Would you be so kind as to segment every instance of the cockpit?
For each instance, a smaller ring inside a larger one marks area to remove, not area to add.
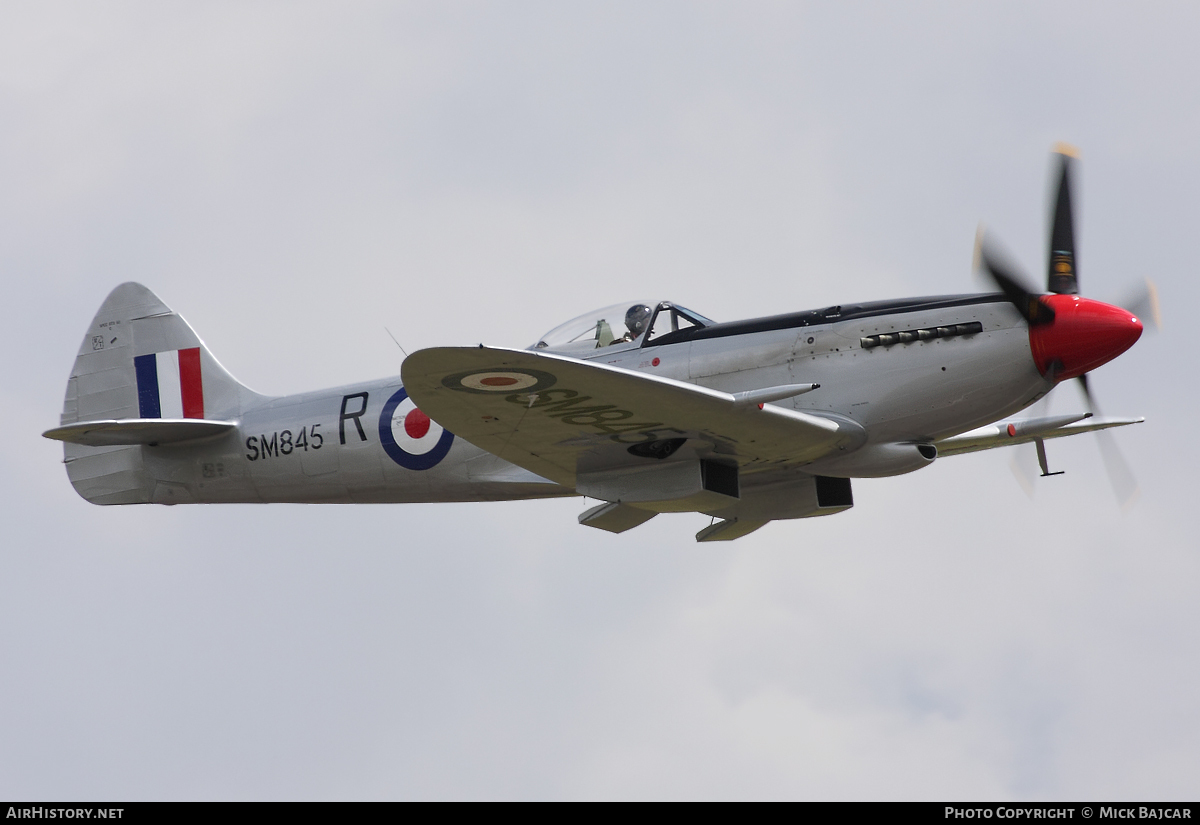
[[[594,351],[611,347],[625,349],[671,343],[671,333],[714,325],[715,322],[697,313],[666,301],[630,301],[605,307],[577,317],[547,332],[529,349],[585,357]]]

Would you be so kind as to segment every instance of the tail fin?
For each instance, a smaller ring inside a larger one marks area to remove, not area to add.
[[[217,361],[187,323],[144,286],[130,282],[116,287],[106,298],[84,337],[68,382],[60,426],[46,435],[65,440],[65,461],[72,484],[82,497],[96,504],[144,503],[154,500],[155,481],[143,467],[142,446],[89,447],[63,435],[71,424],[132,419],[152,425],[154,419],[239,419],[244,406],[258,396],[233,378]]]

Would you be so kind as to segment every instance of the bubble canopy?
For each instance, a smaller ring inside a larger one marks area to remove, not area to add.
[[[697,313],[667,301],[632,300],[604,307],[574,318],[548,331],[530,349],[583,356],[592,351],[609,347],[633,348],[654,345],[656,340],[673,331],[710,326],[715,322]]]

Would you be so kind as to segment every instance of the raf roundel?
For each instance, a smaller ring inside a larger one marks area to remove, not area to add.
[[[442,385],[450,389],[465,392],[486,394],[497,393],[531,393],[541,391],[555,384],[557,380],[553,375],[543,371],[523,368],[518,369],[498,367],[490,370],[478,370],[450,375],[442,378]]]
[[[510,371],[493,371],[476,373],[461,378],[461,386],[481,391],[490,392],[513,392],[529,388],[537,383],[537,379],[529,374]]]
[[[381,413],[379,424],[380,441],[385,451],[397,464],[411,470],[425,470],[437,465],[448,453],[455,437],[422,412],[408,396],[407,391],[402,388],[390,397]]]

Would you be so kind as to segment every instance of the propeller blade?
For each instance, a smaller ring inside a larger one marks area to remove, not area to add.
[[[981,224],[976,236],[975,257],[976,267],[985,273],[1016,308],[1029,325],[1034,326],[1052,322],[1055,317],[1054,310],[1042,301],[1036,293],[1027,288],[1024,278],[1017,274],[1016,268],[1010,264],[986,241],[984,230]]]
[[[1124,458],[1112,434],[1105,430],[1101,430],[1096,433],[1100,445],[1101,453],[1113,490],[1122,508],[1127,509],[1137,500],[1140,491],[1136,479]]]
[[[1135,502],[1139,494],[1139,488],[1135,477],[1111,433],[1106,430],[1098,430],[1096,434],[1107,473],[1114,492],[1121,506],[1126,509]],[[1090,412],[1099,416],[1099,411],[1089,385],[1086,373],[1078,377],[1080,387]]]
[[[1126,300],[1119,305],[1126,308],[1134,315],[1140,318],[1144,323],[1148,321],[1153,328],[1160,331],[1162,326],[1157,290],[1155,284],[1147,277],[1143,286],[1126,296]]]
[[[1060,159],[1060,171],[1050,241],[1047,288],[1049,292],[1059,294],[1078,294],[1077,264],[1071,202],[1071,178],[1070,171],[1073,159],[1078,158],[1078,152],[1074,147],[1060,143],[1054,148]]]
[[[1088,409],[1093,415],[1098,415],[1098,408],[1091,393],[1088,379],[1088,375],[1084,373],[1077,378]]]
[[[1010,461],[1010,469],[1019,485],[1028,497],[1032,499],[1035,493],[1035,483],[1038,476],[1036,448],[1035,444],[1031,441],[1011,448],[1012,454]]]

